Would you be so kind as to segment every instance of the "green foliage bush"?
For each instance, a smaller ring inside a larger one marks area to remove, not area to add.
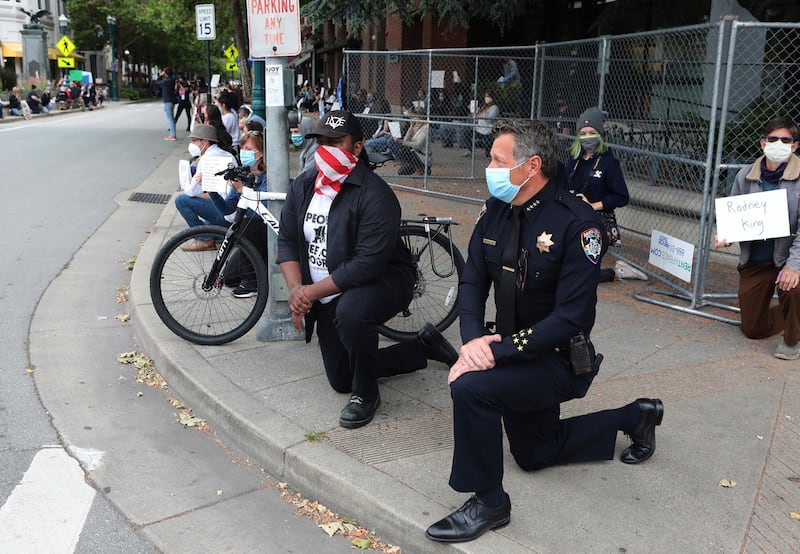
[[[124,87],[120,92],[120,97],[124,99],[133,100],[138,100],[140,97],[140,93],[138,89]]]

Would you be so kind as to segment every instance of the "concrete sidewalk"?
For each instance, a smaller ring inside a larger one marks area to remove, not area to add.
[[[564,405],[564,417],[625,404],[640,396],[663,398],[666,408],[655,457],[640,466],[628,466],[616,460],[522,472],[506,452],[505,486],[512,498],[512,523],[473,542],[447,546],[428,541],[423,534],[427,526],[460,505],[467,497],[448,488],[452,443],[452,421],[446,367],[433,361],[426,370],[381,381],[383,403],[371,425],[352,431],[338,427],[339,413],[349,396],[335,393],[327,383],[316,342],[256,342],[254,331],[234,343],[219,347],[197,346],[178,338],[165,328],[151,306],[148,281],[151,262],[161,244],[185,225],[170,201],[142,247],[132,276],[131,297],[137,334],[143,348],[181,399],[219,430],[231,436],[272,475],[345,516],[351,516],[406,552],[448,551],[500,553],[529,552],[797,552],[800,547],[800,522],[789,517],[800,508],[800,362],[782,362],[771,357],[778,337],[762,341],[747,341],[736,327],[639,302],[631,297],[646,284],[640,281],[601,284],[593,340],[606,359],[586,398]],[[461,224],[456,239],[462,251],[480,206],[399,191],[405,214],[453,215]],[[173,193],[176,187],[175,164],[183,149],[171,156],[136,192]],[[308,432],[326,432],[326,439],[318,443],[305,440]],[[623,434],[618,435],[617,454],[630,443]],[[456,324],[444,334],[458,346]],[[734,488],[719,487],[722,478],[737,482]]]

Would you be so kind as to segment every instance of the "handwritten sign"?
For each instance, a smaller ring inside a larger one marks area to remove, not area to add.
[[[227,190],[227,183],[222,175],[215,174],[227,169],[230,158],[226,156],[202,156],[199,161],[197,171],[202,174],[202,190],[206,192],[217,192],[225,197]]]
[[[717,235],[719,239],[729,242],[749,241],[788,236],[790,232],[788,213],[787,191],[783,188],[771,191],[734,196],[715,199],[715,204]]]
[[[651,235],[650,249],[648,262],[653,265],[687,282],[691,282],[691,277],[694,252],[694,245],[653,229]]]
[[[180,189],[185,191],[189,188],[191,181],[191,168],[189,160],[179,160],[178,171],[179,177],[179,181]]]

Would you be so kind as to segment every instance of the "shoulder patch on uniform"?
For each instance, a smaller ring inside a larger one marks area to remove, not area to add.
[[[486,203],[484,203],[477,217],[476,222],[477,224],[486,212],[487,210],[487,208]]]
[[[581,246],[587,258],[594,264],[598,264],[601,258],[602,250],[602,236],[600,228],[588,228],[582,232],[580,236]]]

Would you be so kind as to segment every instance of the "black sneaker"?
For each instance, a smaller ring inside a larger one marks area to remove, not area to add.
[[[377,409],[381,402],[379,395],[375,400],[369,401],[358,395],[352,394],[348,403],[343,409],[340,416],[340,426],[349,429],[353,429],[361,427],[369,423],[373,418]]]
[[[232,295],[237,298],[247,298],[256,297],[258,294],[257,288],[249,284],[245,283],[241,283],[232,291]]]

